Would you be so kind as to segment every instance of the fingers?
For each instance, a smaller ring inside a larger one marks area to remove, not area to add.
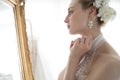
[[[70,48],[73,46],[74,42],[75,41],[71,41]]]
[[[75,46],[81,46],[85,45],[88,46],[92,46],[92,41],[93,43],[92,36],[87,36],[89,37],[85,36],[83,36],[80,38],[75,39],[77,40],[71,41],[71,43],[70,47]]]
[[[75,45],[78,46],[81,42],[81,38],[79,38],[75,40],[74,45],[75,47]]]
[[[92,37],[93,36],[83,36],[80,38],[75,39],[77,40],[71,41],[70,49],[71,47],[77,45],[75,46],[80,45],[78,46],[82,45],[80,46],[85,45],[92,45],[93,40]]]
[[[86,36],[82,36],[81,41],[81,42],[79,43],[84,44],[86,43],[86,39],[87,37]]]
[[[92,44],[92,40],[93,41],[91,36],[87,37],[86,36],[82,37],[86,39],[84,39],[84,44],[88,45]]]
[[[92,41],[93,43],[92,37],[88,36],[83,36],[80,38],[75,39],[77,40],[71,41],[70,50],[71,50],[71,54],[76,55],[82,55],[82,56],[92,48]]]

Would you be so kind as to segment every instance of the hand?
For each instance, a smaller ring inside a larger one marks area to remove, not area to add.
[[[77,58],[84,56],[86,52],[87,52],[91,49],[92,45],[92,37],[91,36],[85,37],[87,36],[82,36],[82,38],[79,38],[74,41],[71,42],[70,49],[70,55],[75,57],[79,57]]]

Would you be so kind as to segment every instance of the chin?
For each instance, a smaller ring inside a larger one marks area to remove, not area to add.
[[[74,35],[78,33],[75,32],[69,31],[69,34]]]

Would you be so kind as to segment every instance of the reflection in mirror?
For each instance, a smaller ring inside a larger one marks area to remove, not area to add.
[[[3,1],[0,0],[0,80],[22,80],[21,77],[20,65],[19,56],[18,50],[17,39],[15,27],[14,15],[13,11],[13,7],[11,7],[11,6],[7,4]]]
[[[70,35],[64,22],[64,18],[66,17],[67,13],[67,9],[71,0],[61,0],[57,1],[53,0],[27,0],[25,8],[27,25],[28,32],[31,51],[31,58],[35,80],[57,80],[59,74],[62,69],[66,66],[69,54],[69,48],[70,42],[78,37],[78,35],[73,35],[75,36]],[[120,48],[119,50],[120,44],[120,37],[118,37],[118,34],[120,34],[119,28],[120,18],[120,1],[118,0],[111,0],[111,1],[110,5],[117,11],[117,15],[115,19],[111,22],[113,23],[109,22],[102,30],[106,39],[116,50],[119,54],[120,52]]]

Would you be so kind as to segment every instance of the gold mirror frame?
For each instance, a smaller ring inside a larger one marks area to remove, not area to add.
[[[4,0],[4,1],[13,7],[14,14],[15,20],[16,29],[17,37],[19,51],[20,61],[21,63],[22,77],[23,80],[34,80],[32,71],[31,60],[30,62],[30,57],[29,53],[30,53],[29,51],[28,42],[26,30],[25,14],[25,10],[24,9],[25,5],[25,1],[23,0]]]

